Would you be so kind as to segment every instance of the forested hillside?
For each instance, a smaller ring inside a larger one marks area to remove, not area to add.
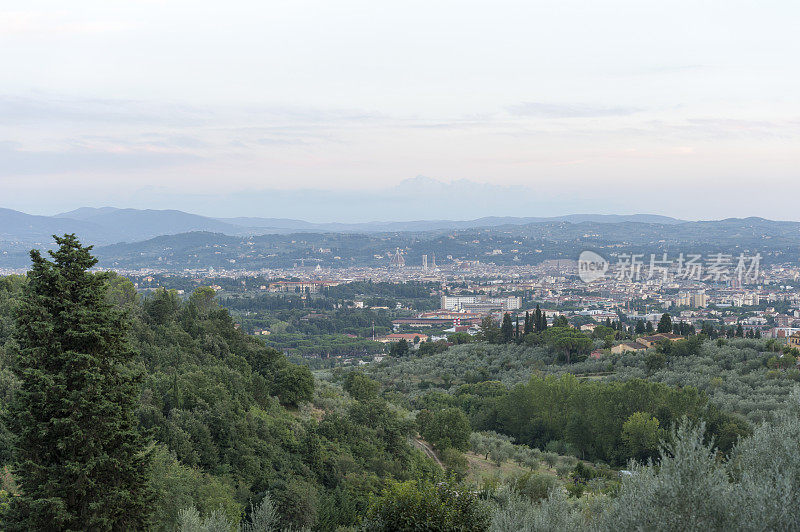
[[[667,384],[674,387],[691,387],[703,393],[723,411],[740,415],[755,423],[772,418],[774,413],[785,408],[791,394],[800,381],[800,371],[795,366],[789,348],[785,356],[780,345],[771,340],[747,339],[721,339],[714,341],[701,341],[688,355],[667,354],[654,349],[645,355],[629,353],[605,356],[600,359],[585,358],[570,364],[554,361],[556,354],[545,346],[530,347],[525,345],[477,343],[452,346],[445,352],[423,357],[388,359],[367,371],[390,389],[400,392],[408,405],[418,397],[435,391],[457,393],[461,385],[498,381],[506,388],[527,383],[532,375],[557,376],[568,374],[607,381],[625,381],[639,379]]]
[[[760,339],[710,340],[701,334],[639,354],[610,355],[597,360],[565,356],[562,340],[575,333],[562,324],[502,344],[483,335],[477,342],[434,349],[425,348],[360,370],[338,368],[313,374],[253,336],[246,335],[208,287],[199,287],[186,297],[162,288],[142,298],[129,280],[112,273],[90,273],[94,257],[71,236],[65,236],[50,261],[34,251],[28,275],[0,278],[0,528],[11,530],[51,529],[224,531],[299,530],[749,530],[797,529],[800,525],[800,422],[795,349]]]
[[[375,395],[354,401],[337,387],[316,384],[308,368],[288,363],[283,355],[239,331],[227,310],[216,304],[213,290],[200,288],[184,302],[174,292],[160,291],[146,299],[140,298],[129,281],[113,274],[105,276],[106,296],[110,308],[124,310],[130,327],[126,339],[134,367],[139,372],[136,415],[140,432],[148,438],[147,485],[151,499],[149,519],[154,530],[175,530],[182,511],[195,507],[204,517],[224,515],[230,523],[238,523],[267,497],[280,517],[281,527],[330,529],[357,524],[367,511],[370,497],[378,495],[390,480],[434,479],[437,474],[435,463],[407,443],[414,426],[407,416]],[[0,396],[6,408],[20,386],[15,357],[18,350],[12,335],[26,281],[23,277],[0,278]],[[4,467],[2,505],[7,506],[25,487],[16,480],[27,472],[13,469],[15,440],[4,423],[0,443],[0,463]]]

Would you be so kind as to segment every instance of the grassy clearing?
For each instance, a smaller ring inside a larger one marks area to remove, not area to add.
[[[486,480],[495,478],[502,481],[508,478],[517,476],[525,473],[529,470],[520,466],[514,462],[509,460],[502,463],[499,467],[493,462],[484,458],[484,456],[471,452],[464,453],[469,465],[469,471],[467,477],[467,482],[473,482],[480,485]],[[537,471],[547,471],[542,468]]]

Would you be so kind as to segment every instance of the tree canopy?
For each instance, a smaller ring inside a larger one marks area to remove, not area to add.
[[[9,428],[14,434],[13,455],[17,465],[14,470],[21,494],[12,500],[9,528],[30,529],[136,529],[145,527],[150,510],[150,499],[145,480],[145,472],[150,456],[135,416],[140,375],[128,342],[129,323],[123,311],[112,307],[107,301],[107,274],[93,274],[88,271],[97,262],[72,234],[56,238],[58,249],[51,252],[52,262],[36,251],[31,252],[32,266],[17,309],[11,354],[15,359],[13,370],[20,383],[9,409]]]

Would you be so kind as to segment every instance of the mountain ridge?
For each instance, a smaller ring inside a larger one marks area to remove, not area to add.
[[[636,253],[663,251],[748,253],[777,251],[793,256],[800,233],[800,222],[775,221],[757,217],[704,221],[679,221],[669,218],[663,223],[642,220],[660,220],[647,216],[607,216],[573,215],[554,219],[497,217],[461,222],[444,221],[396,222],[368,224],[354,229],[346,224],[327,225],[321,230],[309,222],[287,219],[260,219],[273,227],[268,229],[240,226],[179,211],[156,211],[118,210],[80,211],[77,215],[88,219],[80,220],[30,215],[0,208],[0,266],[20,267],[28,263],[27,253],[32,248],[47,249],[52,247],[52,233],[75,232],[84,242],[94,245],[105,267],[137,266],[202,267],[205,262],[215,267],[260,268],[267,265],[285,267],[303,260],[322,260],[329,267],[344,266],[345,262],[336,262],[335,256],[349,257],[349,264],[380,265],[376,259],[397,248],[406,249],[414,263],[425,253],[479,260],[501,248],[511,252],[491,260],[540,260],[550,255],[554,258],[572,257],[583,250],[624,246]],[[317,256],[318,249],[338,249],[337,253]],[[122,230],[114,231],[111,222],[127,224]],[[152,235],[137,240],[120,236]],[[208,254],[210,247],[221,253]],[[140,224],[139,219],[149,221],[150,225]],[[186,263],[186,256],[196,257]],[[535,219],[525,225],[519,222]],[[299,224],[300,228],[286,227]]]
[[[216,218],[173,209],[132,209],[106,206],[98,208],[84,207],[50,216],[34,215],[9,209],[0,209],[0,242],[16,242],[22,244],[32,244],[49,240],[51,235],[56,233],[73,232],[83,239],[101,245],[123,242],[137,242],[163,235],[178,234],[196,231],[204,231],[236,236],[298,232],[349,232],[362,233],[452,230],[561,221],[576,223],[584,222],[607,223],[632,222],[678,224],[685,221],[665,216],[646,214],[618,215],[596,214],[576,214],[553,217],[510,217],[492,216],[466,220],[437,219],[408,221],[380,221],[349,223],[339,222],[309,222],[301,219],[254,217]]]

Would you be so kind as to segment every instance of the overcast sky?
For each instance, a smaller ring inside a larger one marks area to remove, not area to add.
[[[642,0],[542,1],[301,1],[61,1],[4,0],[0,16],[0,206],[44,215],[85,205],[188,208],[204,214],[270,216],[270,205],[237,204],[237,198],[274,189],[381,189],[422,174],[445,182],[464,180],[506,187],[529,186],[537,199],[537,216],[582,212],[650,212],[692,219],[750,215],[800,220],[797,196],[800,170],[800,2],[795,0],[723,1]],[[523,212],[483,212],[478,204],[474,214],[527,214]]]

